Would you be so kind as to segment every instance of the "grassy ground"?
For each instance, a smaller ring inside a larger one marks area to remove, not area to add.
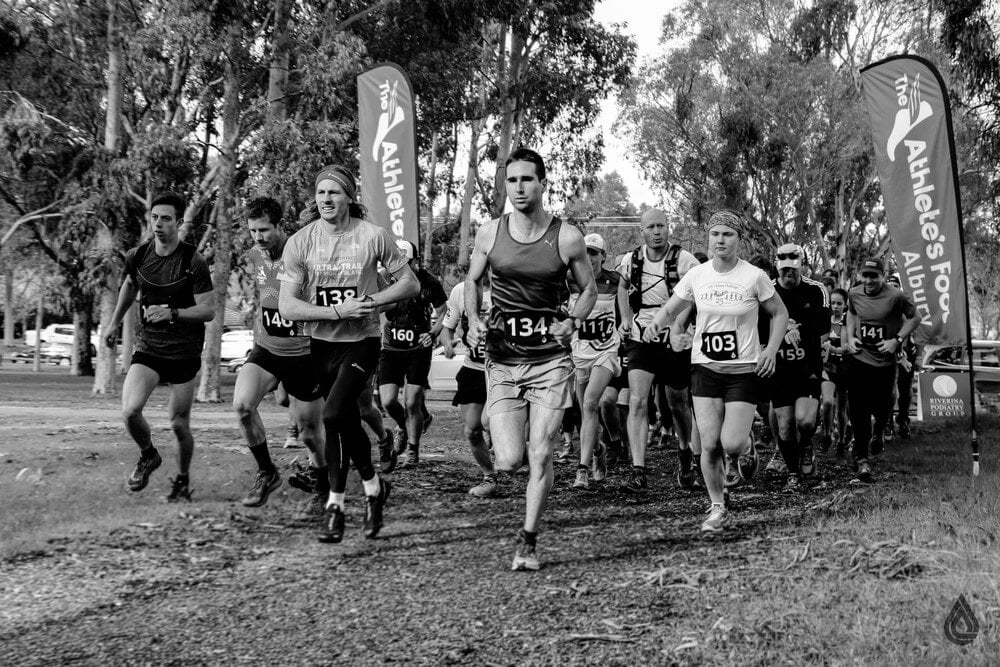
[[[967,435],[957,422],[918,428],[912,441],[889,448],[875,488],[851,488],[846,464],[824,456],[817,481],[800,495],[781,494],[781,480],[763,477],[734,494],[736,527],[720,537],[703,537],[697,530],[708,500],[676,489],[672,451],[651,452],[651,492],[640,499],[619,494],[612,483],[586,494],[571,491],[572,466],[560,466],[539,544],[544,568],[533,575],[507,571],[523,506],[524,475],[515,476],[500,498],[479,502],[465,493],[477,476],[461,441],[457,411],[444,401],[431,401],[437,419],[424,445],[424,462],[416,469],[397,472],[382,539],[363,541],[358,490],[350,492],[348,534],[342,546],[319,545],[310,532],[282,526],[303,495],[284,486],[263,509],[249,510],[237,505],[254,473],[226,406],[196,406],[195,503],[179,506],[162,503],[173,465],[167,459],[145,492],[130,495],[123,484],[136,455],[120,424],[115,399],[88,399],[88,383],[52,372],[35,375],[0,371],[0,631],[5,663],[364,663],[395,661],[437,664],[671,663],[992,664],[1000,653],[1000,520],[1000,479],[995,462],[1000,421],[982,424],[983,476],[971,478]],[[946,641],[943,624],[959,593],[967,598],[980,624],[979,636],[965,648]],[[159,442],[172,452],[163,412],[164,393],[156,393],[149,413]],[[264,419],[276,442],[283,433],[282,411],[268,404]],[[285,467],[302,452],[279,450],[275,459]]]

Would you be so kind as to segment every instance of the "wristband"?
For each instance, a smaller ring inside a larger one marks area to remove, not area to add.
[[[337,319],[342,319],[342,317],[340,315],[338,310],[335,305],[331,307],[333,308],[333,309]]]
[[[172,324],[176,322],[179,318],[179,312],[177,308],[170,308],[170,323]]]

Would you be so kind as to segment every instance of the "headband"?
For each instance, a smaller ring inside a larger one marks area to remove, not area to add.
[[[332,180],[339,184],[345,191],[352,201],[356,201],[356,185],[354,177],[348,170],[340,166],[327,166],[320,170],[315,179],[314,187],[318,185],[322,180],[327,179]]]

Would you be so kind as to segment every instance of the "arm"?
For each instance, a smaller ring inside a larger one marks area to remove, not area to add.
[[[468,343],[473,348],[479,344],[481,337],[485,336],[486,324],[479,318],[482,294],[482,280],[487,267],[487,248],[492,246],[496,234],[497,222],[492,221],[477,231],[475,243],[470,260],[470,266],[465,282],[464,292],[466,316],[469,324],[469,330],[466,334]]]
[[[918,314],[914,313],[911,317],[904,317],[904,321],[898,334],[899,338],[906,339],[916,328],[919,324],[920,318]],[[900,348],[901,344],[898,339],[894,338],[886,341],[882,341],[879,345],[880,351],[887,353],[894,353]]]
[[[760,353],[757,365],[757,374],[767,376],[773,374],[776,364],[775,357],[786,332],[788,320],[787,309],[779,296],[775,293],[765,301],[761,302],[760,306],[770,315],[771,319],[768,343]]]
[[[561,249],[565,247],[569,266],[575,282],[581,290],[567,320],[557,323],[551,327],[550,332],[556,340],[565,345],[569,343],[576,326],[576,320],[584,319],[589,315],[597,300],[597,289],[591,266],[586,254],[586,248],[581,234],[574,228],[563,228],[569,232],[564,238],[561,233],[560,240]]]
[[[420,291],[419,281],[409,265],[404,265],[392,274],[394,280],[390,285],[370,296],[371,302],[376,306],[386,306],[418,295]]]
[[[629,303],[628,294],[628,281],[619,273],[620,277],[617,294],[617,305],[620,316],[620,332],[622,339],[628,338],[631,334],[633,314]]]
[[[857,354],[859,350],[857,342],[854,335],[857,325],[857,316],[853,311],[849,309],[846,316],[846,323],[842,330],[843,349],[852,354]]]
[[[130,275],[126,275],[120,289],[117,302],[112,318],[109,323],[107,332],[105,332],[105,342],[108,347],[114,347],[118,339],[118,328],[125,315],[134,303],[137,292],[136,286]]]
[[[650,324],[643,333],[643,341],[647,342],[655,340],[671,322],[675,321],[678,315],[689,310],[692,303],[683,299],[675,293],[669,299],[655,314]]]
[[[442,304],[435,308],[433,314],[433,319],[435,323],[432,326],[429,335],[433,341],[438,338],[444,329],[443,323],[444,315],[446,309],[446,304]]]
[[[444,356],[449,359],[453,358],[455,354],[453,339],[454,331],[447,327],[443,327],[439,335],[439,342],[442,343]]]

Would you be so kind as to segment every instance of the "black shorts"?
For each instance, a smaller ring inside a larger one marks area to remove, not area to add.
[[[256,344],[245,362],[248,364],[254,364],[275,377],[282,385],[287,393],[298,400],[308,402],[322,398],[321,387],[316,371],[316,365],[309,354],[294,356],[279,356]]]
[[[131,363],[145,366],[157,373],[161,384],[184,384],[194,379],[200,369],[201,363],[201,358],[185,359],[167,359],[144,352],[138,351],[133,353]]]
[[[691,393],[693,397],[722,398],[725,403],[736,402],[743,402],[757,405],[760,399],[760,378],[755,372],[731,374],[717,372],[701,364],[696,364],[693,368],[691,379]]]
[[[469,404],[476,404],[485,405],[487,397],[486,370],[478,370],[464,366],[462,366],[456,375],[457,389],[452,402],[453,407]]]
[[[770,383],[770,403],[775,408],[793,407],[799,398],[812,398],[820,401],[822,397],[822,378],[820,374],[814,373],[806,375],[801,370],[798,372],[786,372],[772,376]]]
[[[368,379],[375,373],[382,342],[376,336],[359,341],[347,342],[333,342],[312,338],[310,356],[315,367],[322,397],[327,397],[343,366],[352,366]]]
[[[668,386],[676,390],[681,390],[689,387],[691,382],[691,350],[675,351],[661,343],[644,343],[630,340],[626,345],[628,360],[628,371],[639,370],[654,374],[654,384],[660,384]]]
[[[405,383],[427,388],[433,350],[429,347],[404,351],[382,350],[379,361],[378,386],[391,385],[401,386]]]

